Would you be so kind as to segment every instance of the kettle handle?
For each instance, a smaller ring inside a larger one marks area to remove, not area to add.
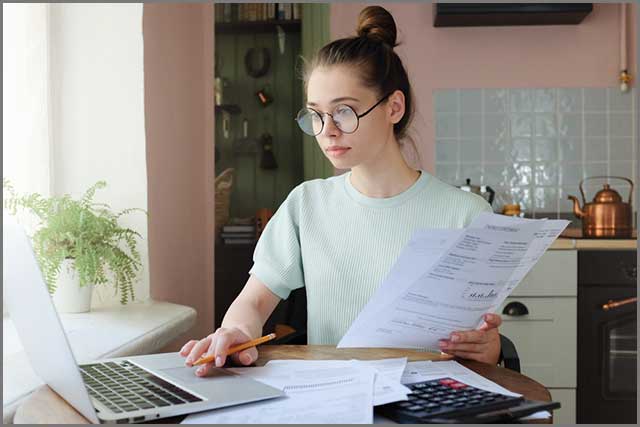
[[[584,181],[591,179],[593,179],[600,178],[598,179],[607,178],[611,178],[623,180],[628,182],[631,185],[628,201],[629,204],[631,204],[632,197],[634,185],[632,181],[629,178],[616,176],[594,176],[590,177],[587,177],[581,180],[579,184],[579,187],[583,202],[583,205],[586,204],[586,200],[582,185]]]

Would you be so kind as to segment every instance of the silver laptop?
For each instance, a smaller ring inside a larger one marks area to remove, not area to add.
[[[177,353],[170,353],[109,359],[81,365],[77,364],[66,336],[45,284],[30,242],[22,228],[12,217],[3,214],[3,280],[6,287],[6,304],[31,365],[40,378],[90,421],[94,423],[133,423],[224,407],[282,396],[282,391],[245,377],[239,376],[222,369],[214,369],[210,377],[202,378],[195,376],[194,369],[185,367],[183,358]]]

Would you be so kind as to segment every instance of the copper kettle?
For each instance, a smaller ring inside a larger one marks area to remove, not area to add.
[[[568,199],[573,200],[573,205],[574,213],[577,217],[582,219],[582,225],[583,237],[590,238],[631,238],[633,229],[631,200],[633,192],[633,183],[629,178],[610,176],[596,176],[584,178],[580,183],[579,187],[584,205],[581,209],[578,199],[574,196],[569,195]],[[603,184],[603,188],[597,192],[592,202],[586,203],[585,197],[582,185],[584,181],[596,178],[613,178],[627,181],[631,186],[628,202],[623,202],[620,194],[616,191],[610,188],[609,184]]]

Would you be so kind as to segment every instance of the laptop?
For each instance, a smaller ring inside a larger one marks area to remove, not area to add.
[[[20,225],[11,216],[3,215],[3,281],[6,288],[5,302],[32,367],[39,377],[87,419],[94,423],[135,423],[219,408],[283,396],[284,392],[252,379],[236,375],[223,369],[213,369],[207,378],[196,377],[193,368],[185,367],[183,358],[177,353],[169,353],[108,359],[78,366],[36,260],[31,243]]]

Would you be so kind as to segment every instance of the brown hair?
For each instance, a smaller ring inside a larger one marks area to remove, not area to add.
[[[412,91],[408,76],[400,58],[395,52],[393,48],[398,45],[396,41],[397,31],[393,17],[387,10],[379,6],[368,6],[360,12],[358,19],[357,36],[347,37],[330,42],[319,50],[311,61],[306,64],[303,76],[306,88],[311,72],[317,67],[325,67],[337,65],[353,65],[359,70],[361,79],[365,86],[375,89],[380,97],[388,94],[396,90],[402,91],[405,98],[405,113],[402,119],[394,125],[394,133],[397,139],[401,139],[405,137],[414,113],[414,104]]]

